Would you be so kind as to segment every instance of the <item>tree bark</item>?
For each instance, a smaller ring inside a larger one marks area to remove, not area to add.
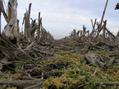
[[[16,39],[16,42],[19,38],[19,31],[18,26],[17,13],[17,0],[9,0],[8,5],[8,20],[7,18],[8,21],[3,33],[4,33],[4,35],[12,40]]]

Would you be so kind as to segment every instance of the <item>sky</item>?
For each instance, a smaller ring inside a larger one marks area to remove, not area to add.
[[[102,14],[106,0],[18,0],[18,18],[20,21],[20,28],[23,29],[23,27],[21,24],[23,20],[23,17],[25,12],[28,7],[29,3],[32,3],[32,7],[31,16],[33,19],[37,19],[38,15],[38,12],[41,12],[41,14],[43,21],[43,25],[46,29],[48,31],[57,39],[63,38],[64,37],[70,34],[73,29],[77,29],[78,30],[82,29],[82,25],[85,25],[89,31],[90,29],[91,31],[91,21],[89,20],[97,18],[99,21],[101,18]],[[117,2],[119,2],[119,0],[109,0],[109,2],[105,16],[105,19],[108,20],[108,24],[107,26],[112,33],[113,31],[114,35],[119,29],[119,10],[115,11],[117,10],[114,9]],[[7,7],[7,4],[8,0],[4,0],[6,5],[4,6]],[[2,25],[5,25],[5,22],[3,18],[2,21]]]

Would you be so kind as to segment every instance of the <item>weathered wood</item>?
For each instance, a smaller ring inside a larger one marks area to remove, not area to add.
[[[11,81],[7,80],[3,81],[0,81],[0,86],[3,85],[13,86],[20,87],[25,87],[23,88],[30,86],[30,85],[34,85],[39,84],[37,86],[39,85],[40,86],[43,81],[44,80],[40,79],[38,80],[17,80]],[[28,89],[32,89],[30,88],[25,88]],[[36,86],[34,86],[34,87],[35,87]]]
[[[106,11],[109,0],[106,0],[105,6],[103,12],[100,23],[99,24],[97,28],[97,33],[96,40],[102,30],[104,26],[103,24],[104,18]]]
[[[24,13],[24,17],[23,24],[24,22],[24,27],[25,31],[24,29],[25,33],[24,31],[25,37],[29,40],[27,41],[31,41],[31,32],[30,34],[31,29],[30,24],[30,20],[31,8],[32,2],[31,4],[30,2],[29,7],[25,14]]]
[[[109,0],[106,0],[105,6],[104,9],[101,20],[100,25],[101,27],[104,19],[104,18],[106,11]],[[99,31],[100,31],[100,30],[99,29]]]
[[[1,0],[0,2],[0,36],[1,34]]]
[[[94,24],[92,19],[91,18],[91,22],[93,30],[95,30],[95,26],[96,26],[97,19],[95,19]]]
[[[104,23],[103,31],[102,36],[103,34],[103,41],[106,37],[106,30],[107,20],[105,20]]]
[[[87,63],[98,66],[102,68],[103,68],[105,64],[101,61],[101,58],[94,53],[89,52],[89,53],[85,55],[85,56]]]
[[[36,33],[35,33],[38,28],[38,24],[37,26],[36,20],[32,20],[30,27],[31,27],[31,32],[30,30],[31,36],[31,40],[34,41],[35,39]]]
[[[17,42],[17,41],[19,38],[19,31],[18,26],[17,13],[17,0],[9,0],[8,5],[8,21],[3,33],[4,35],[12,40],[16,40],[16,44]]]
[[[8,17],[5,11],[3,4],[3,0],[0,0],[0,5],[1,11],[7,23],[8,23]]]
[[[106,28],[105,30],[109,33],[107,34],[110,34],[113,38],[114,40],[116,38],[115,35]]]
[[[38,38],[39,40],[41,38],[41,34],[42,22],[42,18],[39,16],[41,16],[39,11],[38,16],[38,23],[37,36],[37,42],[39,42]]]
[[[35,84],[31,86],[24,88],[25,89],[40,89],[40,88],[42,84],[41,82],[36,84]]]

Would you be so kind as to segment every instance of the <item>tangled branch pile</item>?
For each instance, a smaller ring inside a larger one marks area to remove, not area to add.
[[[37,89],[41,88],[41,84],[43,89],[89,89],[87,88],[93,89],[103,88],[108,86],[112,86],[117,88],[111,88],[114,89],[119,88],[119,78],[117,78],[119,73],[118,69],[119,67],[119,33],[115,36],[107,27],[107,20],[104,20],[104,17],[108,1],[106,3],[101,20],[102,21],[97,21],[97,19],[91,20],[92,26],[92,31],[87,30],[85,26],[83,26],[83,29],[78,31],[74,29],[71,34],[71,35],[65,38],[58,40],[54,40],[53,36],[43,27],[42,23],[42,19],[39,11],[37,20],[31,19],[31,8],[32,4],[30,2],[28,10],[24,14],[23,22],[24,28],[21,32],[19,25],[19,21],[17,18],[17,0],[9,0],[8,5],[8,9],[6,12],[3,4],[3,0],[0,0],[0,26],[1,24],[1,12],[4,17],[7,24],[1,32],[1,25],[0,28],[0,73],[0,85],[2,89],[10,86],[16,87],[18,89]],[[117,6],[116,8],[118,8],[118,4]],[[114,73],[116,76],[114,77]],[[12,81],[5,81],[10,80]]]

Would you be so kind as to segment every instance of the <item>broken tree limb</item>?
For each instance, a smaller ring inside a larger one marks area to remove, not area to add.
[[[106,11],[109,0],[106,0],[106,1],[103,13],[101,19],[100,24],[99,24],[97,29],[98,31],[96,38],[97,38],[102,30],[104,25],[103,24],[104,18]]]
[[[42,86],[42,82],[35,84],[31,86],[24,88],[26,89],[37,89],[38,88],[38,89]],[[37,87],[37,88],[36,88],[36,87]]]
[[[114,40],[116,37],[116,36],[106,28],[105,30],[113,37]]]
[[[94,23],[92,19],[91,18],[91,22],[93,30],[95,30],[95,26],[96,26],[97,19],[94,20]]]
[[[5,85],[14,86],[18,87],[18,86],[22,87],[20,86],[24,87],[32,85],[39,83],[42,83],[44,81],[41,79],[37,80],[18,80],[10,81],[8,80],[0,81],[0,85]],[[29,88],[28,87],[28,89],[29,89]],[[31,88],[30,87],[30,89],[31,89]]]
[[[7,23],[8,23],[8,17],[5,11],[3,4],[3,0],[0,0],[0,8],[3,15]]]
[[[104,18],[106,11],[109,0],[106,0],[105,6],[104,9],[101,20],[100,25],[101,27],[104,19]],[[100,31],[100,30],[99,29],[99,31]]]

